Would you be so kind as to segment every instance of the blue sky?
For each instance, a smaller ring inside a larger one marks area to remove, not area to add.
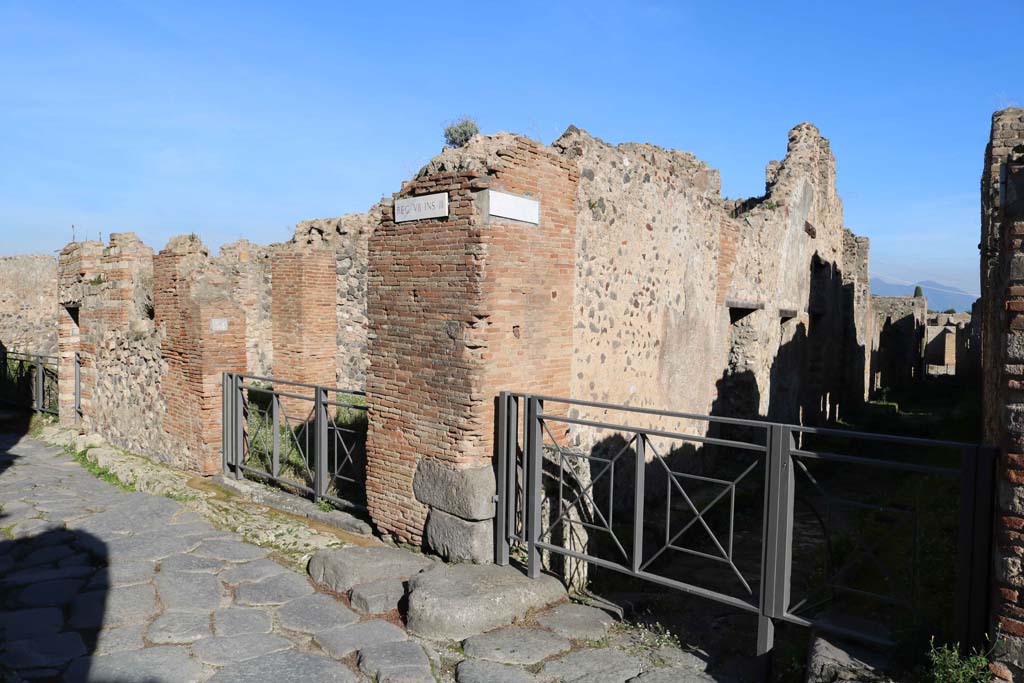
[[[53,2],[0,0],[0,254],[54,251],[70,240],[72,223],[79,238],[132,229],[158,249],[175,233],[196,232],[213,248],[243,236],[260,243],[285,240],[298,220],[365,210],[441,149],[443,123],[465,113],[476,118],[484,132],[511,130],[550,142],[573,123],[610,142],[643,141],[690,151],[720,170],[726,196],[760,195],[765,162],[784,154],[788,128],[812,120],[833,143],[848,226],[872,239],[873,272],[889,279],[933,279],[977,292],[978,186],[991,112],[1024,103],[1024,80],[1009,45],[1000,52],[999,37],[1024,24],[1024,2],[1003,0],[980,3],[757,2],[323,3]]]

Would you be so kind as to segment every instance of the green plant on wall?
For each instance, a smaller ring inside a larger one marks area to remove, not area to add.
[[[468,143],[473,136],[479,133],[479,129],[475,121],[469,117],[463,117],[445,127],[444,133],[446,144],[450,147],[456,148],[461,147]]]

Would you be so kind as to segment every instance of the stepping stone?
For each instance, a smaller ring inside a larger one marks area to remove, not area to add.
[[[160,572],[191,572],[214,573],[221,571],[224,567],[224,561],[216,559],[202,557],[191,554],[179,554],[168,557],[160,563]]]
[[[20,604],[31,607],[62,606],[72,601],[77,595],[86,582],[81,579],[66,579],[33,584],[21,590],[18,594],[17,599]]]
[[[272,629],[272,619],[270,613],[264,610],[255,608],[231,607],[218,610],[214,613],[214,628],[217,636],[231,636],[269,633]]]
[[[207,683],[265,683],[269,681],[277,683],[358,683],[360,679],[357,675],[345,667],[330,659],[320,656],[290,650],[267,654],[223,667]]]
[[[146,626],[142,624],[102,629],[97,632],[97,642],[93,655],[101,655],[130,650],[141,649],[145,647],[143,636]]]
[[[467,639],[463,644],[464,653],[471,657],[509,664],[531,665],[558,654],[569,651],[572,646],[569,641],[558,635],[537,629],[509,627],[487,633]]]
[[[403,683],[436,683],[431,668],[429,659],[421,646],[411,641],[375,644],[364,648],[360,651],[358,662],[360,670],[375,680],[387,682],[392,681]]]
[[[269,605],[286,603],[303,596],[311,594],[315,591],[304,576],[289,572],[267,578],[259,582],[242,584],[236,590],[236,602],[243,605]]]
[[[314,640],[328,654],[339,659],[343,658],[370,645],[404,641],[409,638],[404,630],[386,621],[377,619],[319,632],[314,635]]]
[[[157,575],[155,583],[161,601],[167,610],[199,612],[208,614],[219,606],[221,597],[221,585],[213,574],[174,572],[162,572]]]
[[[185,644],[194,642],[211,636],[209,613],[169,611],[161,615],[150,625],[147,635],[149,641],[156,644]]]
[[[597,608],[573,603],[566,603],[557,606],[536,618],[539,624],[564,637],[577,640],[597,640],[604,637],[614,621],[608,614]]]
[[[342,626],[349,625],[359,620],[358,615],[330,596],[320,593],[316,593],[290,601],[278,610],[278,618],[282,628],[303,633],[315,633]]]
[[[91,629],[106,628],[143,623],[149,621],[157,613],[156,593],[152,585],[143,584],[104,591],[94,591],[82,594],[71,603],[69,624],[73,629]]]
[[[178,646],[156,646],[144,649],[120,652],[96,657],[83,657],[72,662],[65,677],[66,683],[110,683],[114,680],[118,683],[150,683],[168,681],[192,682],[202,679],[202,667],[195,659],[191,658],[185,648]]]
[[[716,679],[704,673],[691,668],[672,667],[653,670],[631,679],[629,679],[629,683],[716,683]]]
[[[269,554],[266,550],[240,541],[220,539],[203,540],[194,550],[193,554],[203,557],[223,560],[229,562],[246,562],[262,558]]]
[[[269,559],[261,559],[253,561],[234,565],[224,571],[220,575],[221,580],[225,583],[232,586],[244,583],[257,582],[275,575],[290,571],[281,565]]]
[[[409,582],[408,613],[407,624],[410,631],[425,638],[436,640],[462,640],[513,622],[525,616],[530,610],[540,609],[566,598],[565,589],[557,579],[544,574],[537,579],[530,579],[514,568],[495,565],[461,565],[442,566],[412,577]]]
[[[435,566],[435,562],[428,557],[405,550],[386,546],[376,546],[368,547],[350,546],[342,548],[329,548],[318,550],[311,559],[308,566],[308,573],[316,583],[323,585],[338,593],[346,593],[355,586],[380,579],[405,579],[431,567]]]
[[[457,683],[536,683],[538,678],[518,667],[490,661],[478,660],[465,660],[457,666],[456,677]]]
[[[0,642],[10,642],[16,637],[24,639],[60,631],[64,622],[61,610],[54,607],[40,608],[0,612]]]
[[[402,581],[397,579],[382,579],[353,587],[350,598],[352,606],[358,611],[365,614],[382,614],[398,608],[400,602],[405,596],[405,587]]]
[[[78,633],[74,632],[44,635],[37,638],[7,642],[0,660],[10,668],[23,669],[50,667],[59,667],[76,658],[86,654],[87,650]]]
[[[291,648],[292,644],[289,640],[274,634],[250,634],[228,637],[216,637],[208,638],[195,642],[192,649],[195,655],[204,663],[212,665],[221,666],[254,658],[265,654],[279,652]]]
[[[542,676],[570,683],[623,683],[639,675],[641,668],[640,660],[615,648],[577,650],[559,659],[548,662],[541,671]]]

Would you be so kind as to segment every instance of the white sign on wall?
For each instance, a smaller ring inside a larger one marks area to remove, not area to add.
[[[488,211],[491,216],[505,218],[539,225],[539,200],[527,198],[493,190],[488,190]]]
[[[396,223],[430,218],[445,217],[449,216],[448,199],[448,194],[444,192],[395,200],[394,213]]]
[[[210,324],[210,328],[212,332],[223,332],[228,330],[229,326],[228,319],[224,318],[212,318]]]

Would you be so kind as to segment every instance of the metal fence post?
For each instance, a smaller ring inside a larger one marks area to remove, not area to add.
[[[244,478],[243,470],[246,433],[247,427],[245,409],[244,380],[239,374],[233,373],[232,400],[233,424],[232,455],[235,479],[239,480]]]
[[[222,414],[221,418],[222,424],[222,443],[221,447],[222,463],[222,470],[224,474],[229,474],[229,459],[228,455],[230,447],[230,437],[231,433],[230,422],[230,389],[231,377],[229,372],[222,372]],[[77,373],[77,353],[76,355],[76,375]]]
[[[314,421],[314,498],[316,503],[322,499],[327,489],[327,445],[328,427],[327,404],[327,390],[323,387],[317,386],[314,391],[315,408]]]
[[[42,412],[44,407],[45,380],[42,359],[42,355],[35,355],[35,362],[36,369],[35,376],[35,395],[34,399],[35,409],[38,412]]]
[[[280,444],[281,436],[280,413],[280,396],[274,392],[271,396],[273,426],[272,435],[273,442],[272,461],[272,476],[277,477],[280,472]]]
[[[495,563],[500,566],[508,566],[510,553],[507,514],[508,480],[507,462],[509,455],[509,438],[508,405],[510,397],[507,391],[501,391],[498,398],[498,444],[496,456],[496,481],[497,491],[494,497],[495,507],[495,538],[494,542],[495,554]]]
[[[75,422],[80,421],[82,416],[81,401],[81,358],[80,353],[76,351],[74,355],[74,400]]]
[[[528,464],[526,479],[527,538],[528,544],[528,577],[539,578],[541,566],[540,550],[537,546],[540,535],[542,488],[542,433],[540,421],[541,401],[533,397],[527,397],[527,405],[528,437],[525,445],[526,451],[526,460]]]
[[[767,655],[774,646],[774,619],[784,616],[789,607],[794,495],[794,469],[791,463],[793,443],[792,431],[788,425],[770,424],[768,428],[765,481],[765,511],[762,556],[760,611],[758,622],[757,655]]]
[[[633,574],[639,574],[644,561],[644,499],[647,489],[644,482],[644,477],[647,467],[647,435],[642,432],[636,432],[636,468],[633,478]]]
[[[957,554],[956,625],[956,639],[965,655],[973,650],[986,651],[992,644],[984,642],[988,621],[991,572],[992,530],[996,462],[998,458],[998,450],[986,447],[976,447],[962,452],[960,484],[960,517]]]

